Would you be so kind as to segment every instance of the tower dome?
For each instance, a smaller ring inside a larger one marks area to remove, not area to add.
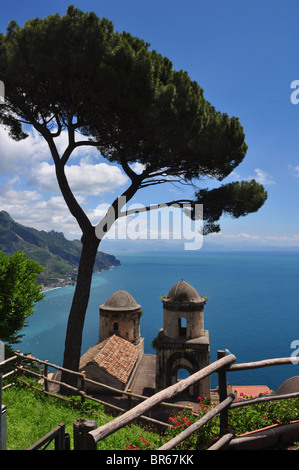
[[[162,298],[164,315],[163,326],[164,334],[172,338],[178,338],[185,334],[187,339],[197,338],[204,334],[204,310],[205,298],[198,294],[197,290],[191,285],[182,279],[171,288],[167,296]],[[186,328],[182,328],[183,322],[188,324]]]
[[[195,288],[188,283],[186,282],[182,279],[182,280],[175,284],[170,290],[165,300],[179,302],[192,302],[201,303],[205,301],[203,297],[199,295]]]
[[[132,295],[122,289],[112,294],[109,298],[100,308],[105,310],[112,311],[121,311],[125,312],[139,310],[141,307],[135,300]]]
[[[105,303],[100,306],[100,318],[99,341],[103,341],[114,334],[135,344],[139,343],[140,339],[140,325],[141,307],[135,300],[131,294],[121,289],[112,294]]]

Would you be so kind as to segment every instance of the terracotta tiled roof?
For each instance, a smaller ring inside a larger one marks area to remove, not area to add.
[[[272,392],[268,386],[264,385],[249,385],[241,386],[237,385],[237,386],[232,385],[231,387],[232,391],[236,396],[236,398],[248,398],[252,397],[253,398],[257,397],[260,393],[269,394]]]
[[[93,363],[113,376],[123,383],[127,382],[139,356],[140,351],[139,347],[120,337],[113,335],[102,342],[97,344],[91,348],[81,357],[80,364],[80,370],[83,370],[88,364]]]

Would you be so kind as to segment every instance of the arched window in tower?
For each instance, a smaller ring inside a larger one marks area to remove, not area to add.
[[[114,322],[113,327],[113,331],[118,331],[118,323],[116,322]]]
[[[180,317],[178,321],[179,321],[179,336],[185,338],[186,338],[187,334],[187,321],[185,317]]]
[[[183,367],[179,367],[181,368],[177,369],[176,374],[177,374],[176,377],[176,381],[182,380],[186,378],[190,375],[189,371],[185,368]]]

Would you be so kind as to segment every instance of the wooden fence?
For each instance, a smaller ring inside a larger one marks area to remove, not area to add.
[[[235,364],[236,358],[233,354],[226,355],[224,351],[218,351],[217,360],[211,364],[188,377],[149,397],[142,396],[128,391],[122,391],[87,378],[83,372],[66,371],[77,376],[78,380],[78,387],[73,387],[50,378],[48,372],[50,367],[60,371],[66,370],[54,364],[25,355],[17,350],[14,356],[4,361],[3,366],[13,362],[14,369],[3,375],[3,379],[7,379],[14,374],[27,385],[29,384],[21,378],[23,374],[31,374],[43,382],[43,388],[33,387],[47,394],[66,400],[70,399],[49,391],[49,384],[53,383],[60,386],[68,387],[73,393],[81,396],[82,401],[89,399],[113,408],[122,413],[111,421],[99,427],[93,426],[93,430],[88,430],[84,437],[84,450],[96,450],[98,442],[137,419],[143,419],[167,427],[173,426],[144,415],[157,405],[173,409],[177,408],[192,409],[192,406],[184,406],[166,401],[173,399],[180,393],[204,378],[214,373],[218,373],[218,383],[219,403],[199,419],[174,438],[157,450],[171,450],[203,426],[218,413],[220,414],[220,439],[208,450],[217,450],[227,446],[230,441],[234,440],[235,435],[234,431],[229,429],[228,413],[229,409],[244,406],[249,406],[253,404],[267,401],[288,399],[298,397],[299,392],[280,395],[267,395],[241,401],[235,401],[235,394],[227,395],[227,373],[273,366],[299,363],[299,358],[289,357],[285,358],[269,359],[251,363]],[[127,411],[119,407],[103,401],[92,396],[86,394],[86,383],[98,385],[101,389],[128,397],[129,404],[133,398],[143,401]],[[29,369],[23,364],[29,361],[38,364],[40,372]],[[15,383],[9,383],[2,388],[5,389]]]
[[[70,437],[68,433],[65,433],[65,428],[64,423],[61,423],[43,437],[29,448],[28,450],[46,450],[49,445],[54,441],[54,450],[70,450]]]

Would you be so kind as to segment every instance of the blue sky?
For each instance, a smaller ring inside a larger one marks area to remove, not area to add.
[[[94,11],[98,16],[110,19],[118,31],[125,30],[151,43],[151,47],[172,60],[175,70],[183,69],[204,88],[206,98],[219,110],[238,117],[245,130],[248,151],[244,160],[226,181],[255,179],[263,184],[268,192],[268,200],[259,212],[240,219],[223,218],[221,225],[221,233],[207,238],[206,246],[227,248],[272,247],[285,248],[299,245],[299,105],[291,103],[292,82],[299,79],[297,53],[299,37],[298,23],[299,1],[255,0],[153,0],[149,2],[133,0],[79,0],[73,4],[84,11]],[[72,217],[68,212],[51,176],[53,166],[46,146],[35,133],[27,141],[17,144],[9,140],[1,129],[0,140],[0,208],[6,210],[19,222],[39,229],[63,231],[68,238],[78,238],[80,233]],[[70,174],[78,198],[95,223],[101,207],[126,186],[126,180],[118,168],[107,167],[89,150],[74,157],[71,163]],[[48,2],[11,0],[0,8],[0,31],[5,33],[7,24],[14,18],[21,27],[26,20],[36,16],[41,17],[56,13],[64,14],[70,1],[54,1]],[[134,201],[143,205],[159,203],[192,195],[190,190],[168,185],[150,188],[137,195]],[[91,167],[98,164],[98,177]]]

